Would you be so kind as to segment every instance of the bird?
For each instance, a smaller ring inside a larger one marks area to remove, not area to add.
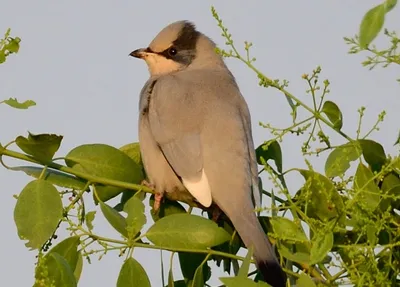
[[[171,23],[161,30],[147,47],[134,50],[129,55],[146,61],[150,76],[140,92],[139,109],[139,142],[143,165],[150,183],[154,187],[157,194],[187,190],[205,208],[215,203],[231,221],[247,248],[252,248],[257,267],[267,283],[274,287],[286,287],[286,275],[281,267],[270,242],[258,220],[254,211],[255,205],[260,202],[257,165],[252,133],[250,111],[233,75],[226,65],[222,56],[216,53],[216,44],[206,35],[198,31],[194,23],[187,20],[182,20]]]

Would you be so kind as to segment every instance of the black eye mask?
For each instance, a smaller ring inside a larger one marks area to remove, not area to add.
[[[170,59],[186,66],[190,65],[196,56],[196,47],[197,41],[200,35],[200,33],[196,30],[194,25],[188,22],[186,22],[179,34],[177,38],[172,44],[169,48],[161,52],[157,52],[158,55],[160,55],[168,59]],[[146,52],[156,53],[149,48],[147,48]]]

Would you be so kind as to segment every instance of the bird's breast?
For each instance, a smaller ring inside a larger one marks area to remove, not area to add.
[[[139,110],[141,115],[145,115],[148,114],[150,103],[152,99],[152,95],[154,87],[157,82],[157,79],[154,79],[150,78],[145,84],[141,91],[140,95],[139,106]]]

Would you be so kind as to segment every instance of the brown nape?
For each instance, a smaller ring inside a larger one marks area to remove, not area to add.
[[[273,287],[286,287],[287,277],[286,275],[279,264],[274,262],[260,261],[261,262],[257,262],[257,264],[259,271],[262,275],[264,279],[264,281],[271,285]]]

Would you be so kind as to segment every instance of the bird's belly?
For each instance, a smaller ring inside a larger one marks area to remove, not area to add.
[[[183,185],[170,166],[153,137],[150,130],[148,120],[146,116],[142,116],[139,121],[139,140],[142,159],[145,170],[150,182],[155,188],[158,193],[171,192],[177,192],[175,191],[185,190]]]

